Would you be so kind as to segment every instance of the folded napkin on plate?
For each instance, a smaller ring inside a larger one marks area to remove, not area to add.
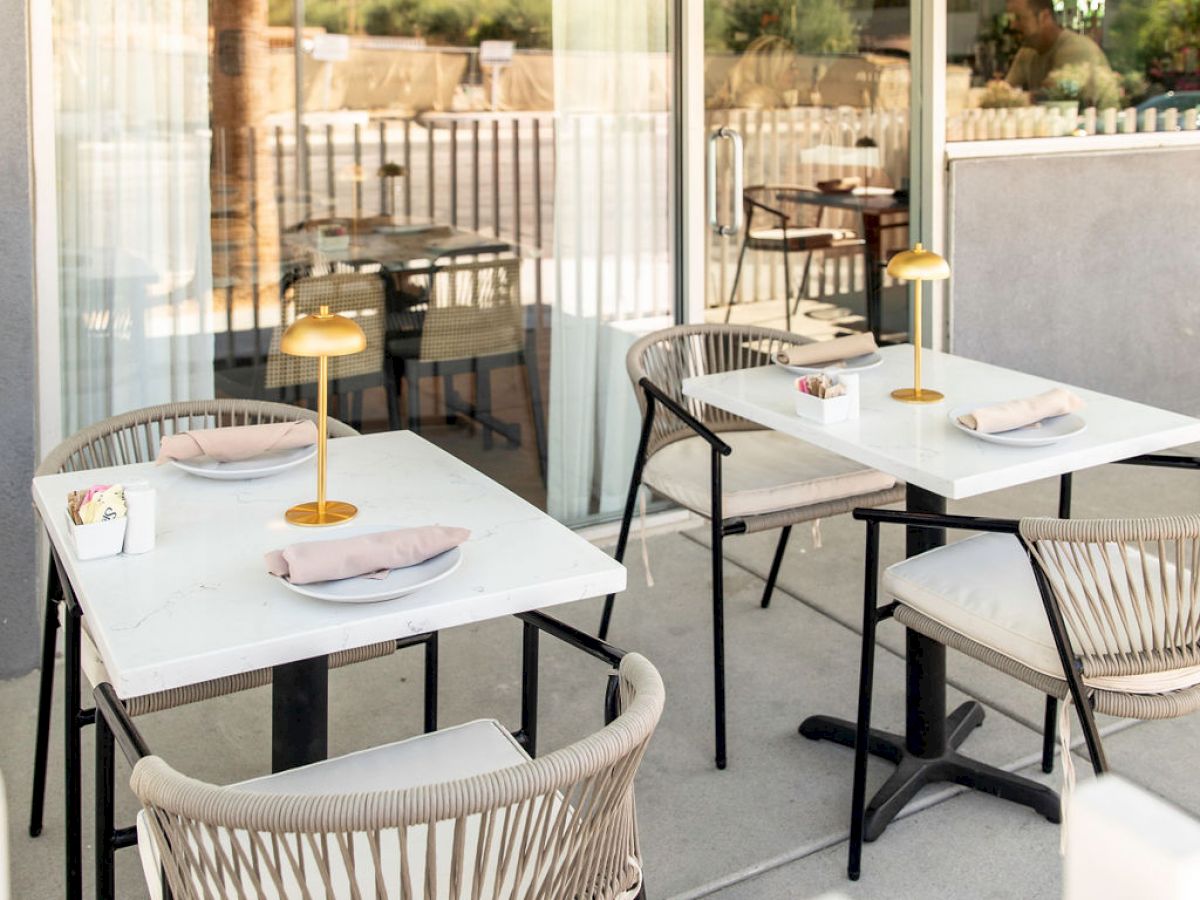
[[[308,446],[316,443],[318,435],[316,424],[311,420],[194,430],[163,437],[157,459],[158,465],[170,460],[182,460],[204,455],[222,462],[250,459],[268,452]]]
[[[874,337],[871,333],[865,333],[823,341],[794,346],[778,351],[775,355],[776,361],[784,365],[799,366],[819,366],[827,363],[838,362],[875,352],[877,347]]]
[[[469,530],[455,527],[426,526],[387,531],[341,539],[314,541],[293,544],[281,550],[268,552],[265,557],[269,573],[298,584],[336,580],[366,575],[383,578],[389,570],[418,564],[462,544],[471,535]]]
[[[988,434],[1006,431],[1037,423],[1046,418],[1066,414],[1083,408],[1085,404],[1081,398],[1066,389],[1059,387],[1034,396],[978,408],[971,413],[959,417],[958,421],[965,427],[979,432]]]

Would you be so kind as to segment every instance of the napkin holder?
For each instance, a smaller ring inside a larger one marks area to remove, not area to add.
[[[66,513],[68,528],[74,547],[76,557],[81,560],[88,560],[119,555],[122,550],[128,520],[126,516],[90,524],[76,524],[69,514]]]
[[[859,376],[855,374],[842,374],[831,377],[832,384],[844,384],[847,393],[831,398],[822,398],[795,390],[795,412],[800,416],[823,425],[833,424],[859,418]]]

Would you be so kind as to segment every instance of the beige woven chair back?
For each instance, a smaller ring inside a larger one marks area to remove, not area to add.
[[[61,443],[46,456],[35,474],[42,475],[153,461],[156,457],[163,436],[194,429],[248,425],[316,418],[315,412],[284,404],[263,401],[234,399],[212,399],[165,404],[139,409],[109,418],[83,429]],[[356,436],[357,430],[331,417],[328,422],[329,437]]]
[[[145,809],[146,823],[175,898],[279,898],[284,897],[397,898],[618,898],[637,888],[640,881],[640,862],[634,811],[633,779],[662,710],[664,692],[658,673],[645,658],[631,653],[620,665],[622,713],[601,731],[565,748],[522,764],[462,780],[384,792],[309,796],[256,793],[206,784],[180,775],[158,757],[147,757],[136,764],[130,782]]]
[[[1143,675],[1200,664],[1200,515],[1141,519],[1064,520],[1038,518],[1021,520],[1020,531],[1049,582],[1076,653],[1080,656],[1085,677]]]
[[[328,306],[332,312],[354,319],[366,334],[366,349],[359,353],[331,358],[329,362],[329,377],[334,380],[382,372],[386,318],[384,277],[377,273],[340,272],[299,279],[291,285],[284,299],[281,324],[274,330],[268,356],[264,387],[269,389],[316,383],[318,364],[317,358],[284,355],[279,348],[283,332],[299,317],[316,313],[323,306]]]
[[[419,358],[426,363],[487,357],[517,352],[524,348],[524,327],[519,278],[520,264],[516,258],[486,261],[457,263],[440,268],[433,272],[427,311],[423,323]]]
[[[643,413],[645,409],[645,398],[637,382],[646,377],[713,431],[755,430],[761,427],[733,414],[682,396],[682,381],[690,377],[770,364],[771,356],[780,349],[804,342],[786,331],[746,325],[699,324],[678,326],[657,331],[638,340],[627,353],[627,370]],[[651,455],[663,446],[679,439],[693,436],[693,432],[668,411],[658,408],[647,452]]]

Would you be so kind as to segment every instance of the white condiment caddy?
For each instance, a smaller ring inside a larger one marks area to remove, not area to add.
[[[859,417],[859,375],[846,373],[829,376],[833,385],[841,384],[845,386],[846,392],[836,397],[824,398],[800,391],[798,386],[794,387],[795,395],[795,407],[797,415],[822,424],[833,424]]]
[[[128,521],[125,516],[89,524],[78,524],[66,513],[68,528],[77,558],[81,560],[88,560],[117,555],[121,553]]]

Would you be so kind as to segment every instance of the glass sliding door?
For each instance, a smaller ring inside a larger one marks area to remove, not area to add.
[[[882,337],[906,332],[906,295],[902,285],[892,285],[881,265],[894,250],[907,244],[910,123],[910,13],[906,0],[705,0],[704,121],[715,163],[716,226],[708,232],[706,252],[705,320],[762,324],[822,339],[869,327]],[[741,144],[741,171],[735,171],[734,144]],[[742,226],[730,234],[736,208],[740,207]]]
[[[153,403],[218,396],[314,403],[314,385],[279,353],[280,331],[324,297],[335,296],[368,332],[368,350],[335,366],[331,412],[366,432],[410,427],[564,520],[576,524],[620,509],[638,418],[624,371],[624,350],[640,333],[670,321],[674,304],[670,0],[632,0],[618,4],[569,0],[307,0],[53,0],[62,430],[66,435],[109,415]]]

